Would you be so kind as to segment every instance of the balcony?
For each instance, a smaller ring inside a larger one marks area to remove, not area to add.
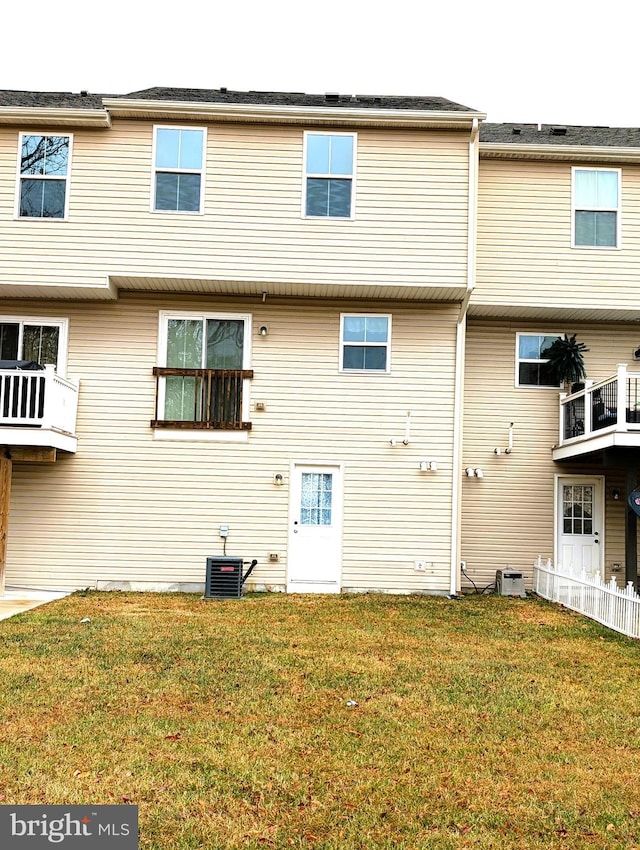
[[[153,373],[156,378],[156,414],[151,423],[152,428],[203,430],[248,431],[252,428],[248,418],[248,395],[245,384],[253,377],[253,370],[192,369],[183,368],[155,367]]]
[[[53,366],[47,366],[44,370],[24,371],[17,369],[0,369],[0,444],[15,447],[25,447],[63,451],[75,453],[77,449],[76,424],[79,384],[56,375]]]
[[[560,425],[559,442],[553,450],[553,460],[558,461],[570,459],[611,448],[640,448],[640,371],[629,371],[626,364],[619,364],[616,375],[595,383],[586,382],[584,389],[570,394],[560,394]]]

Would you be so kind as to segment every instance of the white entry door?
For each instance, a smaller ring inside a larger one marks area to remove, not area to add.
[[[578,577],[583,570],[589,575],[599,574],[604,576],[604,514],[603,493],[604,489],[602,477],[575,476],[569,477],[560,476],[557,480],[556,557],[556,564],[565,571]]]
[[[342,474],[340,466],[310,465],[297,465],[293,467],[291,479],[291,493],[287,592],[336,593],[340,591],[341,568],[342,503]]]

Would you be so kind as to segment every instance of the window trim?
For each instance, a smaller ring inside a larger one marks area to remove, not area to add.
[[[621,222],[622,212],[621,207],[622,185],[622,168],[601,168],[581,166],[572,166],[571,173],[571,247],[575,249],[596,250],[621,250]],[[575,199],[576,193],[576,175],[577,171],[592,172],[605,172],[617,174],[617,208],[601,207],[577,207]],[[593,245],[578,245],[575,240],[576,232],[576,215],[577,211],[616,212],[616,242],[615,246]]]
[[[315,130],[304,130],[303,135],[303,152],[302,159],[303,189],[301,203],[301,217],[306,220],[315,221],[346,222],[355,220],[356,174],[357,152],[358,134],[354,132],[331,132]],[[349,136],[353,138],[352,175],[336,175],[307,172],[307,157],[308,139],[310,135],[327,136]],[[314,216],[306,214],[307,198],[307,184],[309,178],[336,179],[351,179],[351,200],[349,216]]]
[[[0,314],[0,324],[20,324],[19,337],[19,345],[22,345],[24,329],[24,325],[36,325],[59,327],[58,348],[58,362],[56,368],[56,373],[61,377],[66,377],[68,342],[68,336],[69,318],[64,318],[20,315],[21,316]]]
[[[71,190],[71,174],[73,150],[73,133],[57,133],[49,131],[35,131],[20,131],[18,135],[17,163],[16,170],[17,178],[14,211],[14,219],[24,221],[50,222],[55,221],[69,221],[69,201]],[[29,136],[38,136],[42,137],[61,136],[68,138],[68,156],[67,173],[64,178],[44,175],[23,175],[21,171],[22,151],[23,139]],[[65,204],[63,217],[35,216],[20,216],[21,183],[23,178],[28,179],[45,180],[65,182]]]
[[[363,374],[372,375],[381,375],[390,374],[391,370],[392,313],[376,313],[344,312],[340,314],[340,331],[339,335],[340,339],[339,350],[339,372],[344,374],[359,375]],[[366,347],[378,348],[383,347],[386,349],[386,368],[383,370],[361,368],[363,369],[352,369],[344,367],[344,346],[352,343],[344,340],[344,318],[386,318],[388,322],[387,329],[387,339],[384,345],[380,343],[362,343]]]
[[[153,126],[151,170],[151,185],[150,212],[155,214],[166,215],[203,215],[205,210],[204,200],[205,196],[206,163],[207,149],[207,126],[191,126],[159,124]],[[158,169],[156,165],[157,143],[157,130],[199,130],[202,134],[202,157],[200,169],[169,168]],[[165,173],[188,174],[200,174],[200,205],[198,210],[161,210],[155,208],[157,182],[156,178],[158,171]]]
[[[242,369],[251,370],[252,338],[252,314],[220,311],[210,312],[172,310],[168,311],[160,310],[159,315],[157,366],[166,367],[167,357],[168,327],[170,319],[186,320],[240,320],[244,321],[243,358]],[[153,428],[153,437],[158,440],[185,441],[248,442],[249,430],[214,430]],[[246,421],[250,420],[251,401],[250,396],[251,380],[244,380],[242,392],[242,418]],[[158,410],[164,410],[165,394],[163,381],[162,388],[158,387]]]
[[[520,342],[520,338],[528,336],[558,337],[559,338],[563,336],[563,332],[553,332],[534,330],[520,331],[516,332],[515,349],[515,387],[520,389],[547,390],[553,390],[557,391],[563,388],[559,385],[548,385],[520,383],[519,377],[519,367],[520,363],[532,363],[537,364],[547,362],[545,359],[520,358],[519,354]]]

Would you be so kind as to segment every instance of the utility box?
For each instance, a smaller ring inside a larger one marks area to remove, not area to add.
[[[524,582],[524,578],[522,573],[508,570],[496,570],[496,591],[498,595],[505,596],[513,596],[526,597]]]
[[[205,598],[240,598],[242,593],[243,573],[243,559],[236,557],[207,557],[206,562]]]

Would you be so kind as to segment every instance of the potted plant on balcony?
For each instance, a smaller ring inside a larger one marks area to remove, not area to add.
[[[585,344],[576,340],[576,333],[569,337],[566,333],[554,341],[545,353],[548,361],[545,367],[546,376],[550,384],[555,384],[563,386],[567,389],[577,382],[583,382],[586,377],[586,371],[584,361],[584,353],[589,351]],[[585,387],[583,383],[582,386],[573,388],[575,392]]]

